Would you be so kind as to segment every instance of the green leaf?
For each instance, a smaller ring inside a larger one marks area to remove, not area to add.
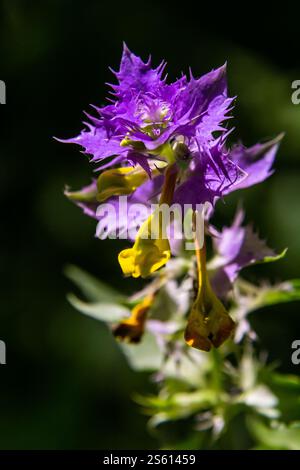
[[[300,377],[293,375],[276,373],[271,371],[265,375],[265,380],[273,392],[277,397],[279,401],[278,409],[280,410],[281,414],[281,419],[284,421],[296,421],[300,420]]]
[[[282,252],[273,256],[267,256],[262,259],[264,260],[261,260],[254,264],[259,264],[273,262],[277,261],[285,257],[286,254],[288,250],[288,248],[285,248]]]
[[[83,270],[73,265],[68,265],[64,271],[66,276],[78,286],[81,291],[87,299],[93,302],[118,303],[124,301],[125,297],[113,288],[102,282]]]
[[[151,422],[151,426],[156,426],[163,422],[176,420],[186,418],[200,412],[201,411],[210,409],[216,406],[219,398],[218,394],[215,390],[207,388],[208,389],[186,392],[182,392],[168,395],[166,388],[162,394],[157,396],[139,397],[137,401],[149,411],[153,416]]]
[[[72,306],[82,313],[95,319],[106,322],[116,322],[129,316],[131,312],[124,306],[112,303],[98,302],[92,303],[88,303],[81,300],[73,294],[69,294],[67,297]]]
[[[265,448],[273,449],[278,450],[300,450],[300,422],[296,422],[291,424],[287,426],[281,423],[276,426],[278,427],[269,427],[261,421],[253,417],[248,419],[248,427],[250,432],[255,439]]]
[[[120,347],[125,355],[131,367],[136,370],[151,371],[159,370],[162,364],[163,359],[163,355],[162,351],[159,347],[156,338],[150,332],[145,332],[140,343],[134,344],[120,343]]]
[[[279,387],[284,390],[292,392],[296,392],[300,397],[300,377],[295,375],[289,374],[282,374],[274,372],[271,374],[272,384],[273,385]]]
[[[267,306],[273,305],[275,304],[300,300],[300,279],[293,280],[287,281],[276,286],[262,289],[257,298],[251,307],[251,310],[253,310]]]

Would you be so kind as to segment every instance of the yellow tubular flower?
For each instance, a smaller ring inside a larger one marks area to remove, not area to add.
[[[190,346],[200,350],[208,351],[213,347],[218,347],[230,336],[234,329],[235,324],[229,315],[221,302],[214,293],[210,284],[206,268],[206,249],[204,244],[203,248],[196,247],[198,279],[198,292],[190,313],[188,319],[188,323],[185,332],[185,341]]]
[[[123,167],[104,171],[99,177],[97,183],[98,192],[97,195],[97,201],[102,202],[113,196],[129,195],[138,187],[144,183],[147,180],[148,176],[145,170],[144,170],[139,166],[134,167]]]
[[[161,209],[163,204],[171,205],[177,176],[176,164],[173,164],[167,167],[158,209],[143,223],[139,230],[133,247],[120,252],[118,258],[121,268],[126,276],[132,276],[136,278],[140,276],[144,278],[154,272],[167,263],[171,255],[170,247],[166,232],[166,228],[163,224]]]
[[[120,340],[129,342],[130,343],[136,343],[140,342],[142,335],[143,335],[148,312],[153,302],[153,295],[148,295],[138,304],[132,309],[130,317],[126,319],[121,322],[114,328],[113,332],[114,336]]]

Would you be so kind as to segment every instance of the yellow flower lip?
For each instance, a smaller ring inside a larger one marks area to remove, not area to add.
[[[142,225],[139,230],[133,247],[128,249],[123,250],[119,253],[118,260],[123,272],[127,276],[146,278],[167,263],[171,256],[170,245],[167,236],[165,227],[162,218],[161,208],[163,204],[170,205],[172,200],[174,190],[177,176],[177,171],[175,165],[169,165],[166,170],[164,183],[158,207]]]
[[[96,197],[98,202],[103,202],[113,196],[117,196],[128,195],[132,193],[140,186],[148,180],[149,176],[147,172],[139,165],[134,166],[122,167],[107,170],[102,172],[98,178],[97,183],[97,189],[98,189]],[[151,176],[154,177],[158,176],[166,165],[166,163],[155,159],[149,164],[151,171]]]
[[[115,337],[121,341],[125,341],[129,343],[134,344],[139,343],[144,333],[147,316],[149,310],[152,304],[154,298],[152,294],[146,297],[138,304],[132,309],[130,317],[126,319],[121,322],[113,329],[113,333]]]
[[[98,190],[97,197],[98,202],[103,202],[109,198],[113,196],[129,195],[134,191],[148,179],[148,176],[145,170],[138,166],[134,167],[123,167],[104,171],[99,177],[97,182],[97,186]]]
[[[132,140],[130,136],[130,134],[127,134],[120,143],[120,146],[123,147],[131,146],[136,150],[144,151],[145,150],[145,146],[143,142],[136,140]]]
[[[147,240],[138,237],[133,247],[128,249],[122,250],[119,254],[118,259],[123,272],[125,276],[131,276],[135,278],[139,277],[146,278],[161,267],[167,263],[171,256],[169,241],[167,239]],[[148,224],[149,219],[145,222]]]

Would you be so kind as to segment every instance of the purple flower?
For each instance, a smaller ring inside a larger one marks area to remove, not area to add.
[[[112,88],[111,104],[101,107],[94,106],[96,116],[88,115],[89,121],[85,123],[86,127],[77,137],[69,139],[63,142],[79,144],[97,165],[97,170],[117,165],[122,166],[133,166],[138,164],[153,178],[153,162],[159,160],[169,164],[176,162],[178,166],[178,180],[175,188],[174,201],[183,204],[202,204],[209,201],[213,204],[219,198],[236,189],[243,188],[264,180],[272,173],[271,167],[276,153],[279,139],[247,149],[241,145],[235,146],[231,150],[226,147],[226,140],[228,133],[224,125],[232,109],[233,99],[228,97],[225,65],[197,79],[190,74],[189,80],[185,75],[169,85],[163,75],[165,63],[161,63],[157,68],[152,68],[150,59],[145,63],[124,45],[123,53],[119,71],[114,73],[118,81]]]
[[[164,63],[152,70],[150,58],[146,64],[131,52],[125,45],[119,72],[114,72],[119,83],[111,86],[113,90],[113,100],[112,104],[96,109],[98,116],[91,119],[93,126],[76,138],[75,142],[83,145],[88,153],[93,155],[92,160],[98,162],[109,156],[122,153],[124,159],[130,159],[133,152],[140,156],[150,158],[154,151],[167,143],[176,135],[182,135],[187,138],[194,137],[196,132],[199,143],[212,137],[212,132],[224,130],[222,123],[226,118],[233,100],[227,97],[227,88],[224,66],[196,80],[191,76],[188,82],[186,75],[169,85],[163,77]],[[99,150],[98,140],[102,138],[107,137]],[[117,145],[124,147],[121,152]],[[111,145],[111,155],[107,154]],[[165,148],[166,153],[170,150]],[[93,140],[95,146],[93,150]]]
[[[230,157],[234,163],[240,167],[247,173],[247,177],[232,187],[229,187],[224,193],[239,189],[247,188],[251,186],[264,181],[273,174],[274,170],[272,168],[280,142],[284,134],[280,134],[276,138],[266,142],[257,144],[251,147],[247,148],[240,144],[234,146],[230,153]]]
[[[275,251],[267,246],[264,240],[260,239],[257,233],[255,233],[251,225],[242,226],[244,218],[244,212],[240,209],[236,215],[232,226],[223,228],[222,233],[214,231],[214,246],[217,256],[213,264],[217,269],[212,279],[212,283],[214,290],[219,296],[224,297],[231,288],[239,273],[244,268],[259,262],[279,260],[284,255],[286,250],[279,254],[276,254]]]

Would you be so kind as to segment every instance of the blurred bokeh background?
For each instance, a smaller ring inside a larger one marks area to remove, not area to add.
[[[51,136],[66,138],[76,135],[82,128],[83,110],[89,110],[89,103],[102,104],[107,94],[106,82],[112,79],[108,66],[118,69],[123,39],[135,53],[146,59],[150,52],[156,65],[164,58],[168,61],[169,78],[174,79],[191,66],[196,76],[227,62],[230,93],[238,96],[233,123],[236,127],[234,136],[249,145],[283,131],[286,135],[279,152],[274,176],[263,184],[232,196],[218,206],[215,223],[228,225],[241,198],[248,216],[274,249],[290,248],[286,258],[277,263],[250,269],[246,274],[252,280],[269,278],[274,281],[299,277],[300,255],[300,225],[299,204],[300,182],[300,107],[291,103],[291,83],[300,77],[296,6],[279,11],[275,8],[264,13],[254,8],[236,16],[226,4],[226,12],[212,6],[213,10],[158,1],[102,2],[98,0],[49,0],[39,1],[0,0],[0,77],[7,85],[7,104],[0,107],[0,129],[1,257],[0,338],[7,344],[7,366],[0,366],[0,449],[156,448],[156,434],[149,434],[145,427],[147,419],[132,401],[132,394],[149,392],[148,374],[135,375],[130,370],[106,328],[76,312],[66,301],[66,293],[75,288],[64,278],[63,267],[69,263],[75,264],[128,293],[132,291],[131,280],[123,280],[115,258],[120,246],[113,241],[100,242],[94,238],[95,224],[63,197],[63,188],[66,183],[75,189],[89,181],[92,173],[87,159],[77,147],[59,144]],[[291,342],[300,336],[299,303],[265,309],[254,314],[252,320],[260,338],[260,349],[269,351],[270,361],[276,361],[281,371],[299,374],[300,368],[291,364]]]

